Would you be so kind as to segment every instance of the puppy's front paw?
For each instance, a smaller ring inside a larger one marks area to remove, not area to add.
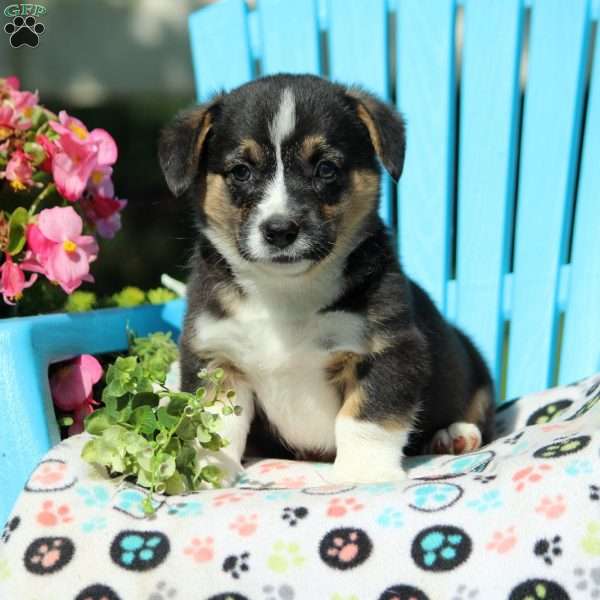
[[[438,430],[434,436],[431,443],[431,452],[435,454],[450,454],[455,455],[464,454],[480,448],[481,444],[481,433],[477,425],[465,422],[455,422],[446,429]]]
[[[373,465],[343,464],[336,461],[333,466],[331,479],[335,483],[350,483],[365,484],[389,482],[401,481],[407,478],[406,472],[400,467],[378,467]]]
[[[219,468],[222,474],[221,483],[221,487],[225,488],[229,487],[233,487],[236,482],[243,474],[244,470],[240,462],[231,458],[225,453],[222,450],[218,452],[211,452],[201,449],[199,452],[199,463],[201,467],[208,466],[215,466]]]

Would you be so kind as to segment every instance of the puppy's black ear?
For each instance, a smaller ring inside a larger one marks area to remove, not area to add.
[[[404,163],[406,143],[405,128],[404,122],[400,114],[395,111],[391,106],[381,101],[373,95],[356,88],[350,88],[347,93],[356,103],[356,110],[359,118],[367,128],[373,147],[383,165],[396,183],[401,175]]]
[[[159,161],[168,186],[172,193],[177,197],[182,195],[191,185],[198,171],[199,162],[204,146],[213,123],[213,113],[218,103],[219,97],[208,103],[179,113],[169,125],[162,130],[159,142]]]

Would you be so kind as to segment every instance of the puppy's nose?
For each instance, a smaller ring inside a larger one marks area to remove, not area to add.
[[[299,231],[299,225],[294,221],[284,216],[276,215],[264,221],[260,226],[263,236],[267,243],[276,247],[282,249],[292,244],[297,238]]]

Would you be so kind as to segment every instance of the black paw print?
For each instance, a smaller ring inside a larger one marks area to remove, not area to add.
[[[13,532],[16,530],[20,523],[20,517],[16,516],[9,521],[5,523],[2,533],[0,537],[1,541],[5,544],[7,544]]]
[[[495,480],[497,476],[495,475],[475,475],[474,480],[478,481],[483,484],[486,484],[491,482]]]
[[[600,486],[592,484],[590,484],[589,489],[589,496],[590,500],[595,501],[596,501],[600,500]]]
[[[548,565],[552,565],[554,560],[562,555],[561,540],[562,542],[561,536],[556,535],[551,540],[544,538],[540,539],[535,543],[533,551],[535,555],[543,559],[544,562]]]
[[[4,31],[11,36],[10,41],[11,46],[15,48],[25,45],[33,48],[37,46],[39,42],[39,36],[44,33],[45,29],[44,24],[36,22],[35,16],[29,16],[24,19],[20,16],[16,16],[11,22],[5,24]]]
[[[296,526],[299,520],[304,519],[308,514],[308,509],[304,507],[298,507],[294,508],[290,507],[285,507],[282,514],[281,518],[285,521],[291,526]]]
[[[240,572],[246,572],[249,570],[248,561],[250,554],[249,552],[245,552],[240,555],[231,555],[226,557],[222,566],[223,571],[230,574],[235,579],[240,579]]]
[[[121,600],[119,596],[110,588],[102,584],[94,584],[83,589],[76,597],[75,600]]]
[[[503,443],[506,444],[515,445],[521,438],[524,434],[524,432],[523,431],[511,437],[504,439]]]

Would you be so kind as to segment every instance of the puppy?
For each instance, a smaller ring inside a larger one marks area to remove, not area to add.
[[[349,88],[309,75],[278,75],[253,81],[180,115],[162,134],[158,154],[168,186],[176,197],[185,195],[195,208],[198,230],[187,294],[188,305],[181,342],[181,387],[188,391],[196,390],[200,368],[221,366],[243,409],[242,415],[226,417],[223,434],[232,443],[225,449],[231,465],[239,466],[253,419],[264,419],[273,434],[297,457],[333,457],[335,480],[361,482],[403,479],[402,455],[424,452],[459,453],[473,450],[492,438],[493,416],[492,383],[484,361],[467,337],[445,321],[425,292],[403,274],[377,209],[380,190],[380,162],[396,182],[402,173],[405,150],[405,129],[401,117],[390,107],[361,89]]]

